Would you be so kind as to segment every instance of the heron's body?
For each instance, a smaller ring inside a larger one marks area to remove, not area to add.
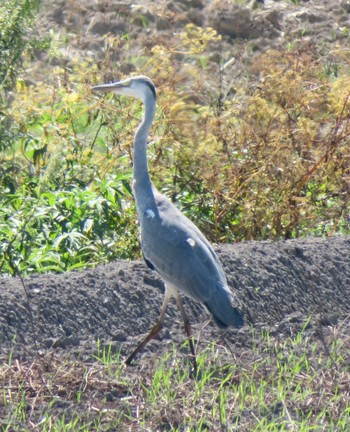
[[[221,327],[232,326],[240,327],[242,319],[236,309],[232,307],[230,299],[231,295],[227,287],[226,279],[220,261],[209,243],[197,227],[188,219],[165,197],[154,189],[153,194],[154,198],[153,205],[138,212],[141,224],[141,245],[145,259],[159,272],[166,284],[176,288],[197,301],[204,303],[212,314],[215,320]]]
[[[232,326],[240,328],[243,324],[243,320],[239,310],[232,305],[232,295],[227,286],[226,278],[218,257],[205,237],[197,227],[175,206],[153,186],[149,176],[146,151],[148,133],[153,122],[156,106],[156,93],[152,82],[146,77],[141,76],[128,79],[118,83],[96,86],[93,90],[108,91],[135,97],[141,99],[145,106],[145,116],[136,133],[134,143],[134,175],[133,188],[141,230],[141,245],[144,257],[149,266],[157,270],[164,280],[166,287],[165,297],[159,321],[150,334],[128,359],[129,363],[133,357],[160,329],[162,325],[166,306],[171,296],[175,296],[185,322],[186,329],[190,334],[190,327],[181,303],[179,291],[204,304],[213,316],[217,324],[222,327]]]

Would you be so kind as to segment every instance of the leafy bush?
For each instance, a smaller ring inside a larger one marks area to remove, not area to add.
[[[14,121],[12,128],[17,138],[12,144],[11,151],[2,152],[2,156],[11,168],[11,175],[4,175],[0,180],[0,184],[4,193],[0,197],[0,232],[2,261],[0,265],[0,271],[11,274],[52,271],[64,271],[79,267],[87,266],[118,258],[129,258],[134,256],[137,236],[130,184],[131,171],[122,149],[108,147],[107,135],[101,127],[105,121],[103,116],[93,115],[86,106],[86,84],[79,91],[42,85],[35,88],[17,87],[17,97],[9,112]],[[115,174],[109,172],[112,164],[118,168]]]
[[[11,90],[15,84],[21,68],[24,56],[33,52],[34,50],[48,48],[49,42],[49,38],[39,38],[35,33],[32,27],[34,20],[34,15],[37,11],[41,0],[6,0],[0,7],[0,151],[11,147],[12,141],[17,138],[13,134],[11,128],[12,119],[8,115],[7,110],[9,102],[7,91]],[[6,175],[6,166],[0,169],[0,174]]]
[[[38,38],[33,33],[32,26],[34,19],[34,15],[40,5],[40,0],[6,0],[0,7],[0,65],[0,88],[7,89],[12,87],[17,77],[24,53],[29,52],[33,49],[47,47],[48,40]]]
[[[202,66],[198,54],[188,53],[192,60],[190,67],[185,61],[179,76],[186,76],[186,93],[166,88],[161,102],[167,127],[159,142],[158,151],[167,168],[161,172],[170,195],[176,197],[211,239],[225,242],[244,239],[289,238],[312,234],[321,235],[336,232],[349,232],[349,140],[350,126],[348,113],[350,90],[347,58],[333,57],[336,67],[329,68],[327,63],[320,60],[315,51],[296,48],[292,50],[272,50],[256,58],[253,67],[259,74],[258,82],[240,80],[240,89],[232,82],[232,70],[223,80],[226,87],[223,93],[219,77],[215,86],[213,67]],[[194,94],[200,95],[194,103]],[[223,70],[219,64],[216,70]],[[172,56],[169,49],[168,58]]]
[[[124,194],[129,192],[127,184],[124,190],[121,186],[124,182],[123,176],[108,176],[103,180],[96,179],[93,187],[80,189],[77,185],[70,190],[53,190],[41,191],[39,187],[14,194],[8,194],[1,202],[0,213],[1,251],[4,259],[1,264],[1,271],[14,274],[21,273],[53,271],[63,271],[103,262],[108,254],[108,259],[114,259],[122,257],[130,257],[133,249],[132,239],[135,235],[131,221],[133,217],[132,213],[125,209],[122,215],[120,201]],[[129,234],[130,242],[120,242],[116,232],[120,230],[124,230],[125,235],[124,240]]]

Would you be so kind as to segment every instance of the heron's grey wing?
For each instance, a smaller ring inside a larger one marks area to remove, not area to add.
[[[213,249],[198,228],[164,197],[160,195],[157,199],[157,215],[150,211],[144,215],[141,221],[142,235],[142,247],[145,258],[155,267],[165,280],[195,299],[204,302],[210,300],[217,290],[218,285],[226,287],[226,280],[221,265]]]

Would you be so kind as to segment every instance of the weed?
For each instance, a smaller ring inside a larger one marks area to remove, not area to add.
[[[118,353],[114,357],[111,346],[102,347],[97,344],[99,362],[87,364],[65,357],[51,357],[50,362],[39,358],[32,363],[21,363],[3,364],[0,371],[3,404],[1,405],[3,430],[25,430],[24,425],[36,425],[42,430],[124,430],[142,429],[161,430],[239,430],[243,431],[282,430],[347,430],[349,423],[350,402],[348,389],[349,369],[346,358],[348,346],[334,334],[335,343],[329,345],[328,353],[316,342],[311,343],[307,329],[292,337],[281,340],[267,333],[255,331],[254,338],[259,342],[254,349],[246,351],[233,364],[231,354],[222,346],[212,343],[198,354],[198,379],[190,378],[189,365],[185,365],[181,354],[175,349],[158,359],[152,367],[144,368],[142,373],[123,364]],[[334,361],[328,362],[329,353]]]

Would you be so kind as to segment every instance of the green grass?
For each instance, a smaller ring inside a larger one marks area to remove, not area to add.
[[[112,345],[102,346],[98,342],[96,361],[89,363],[50,353],[31,362],[8,361],[2,365],[0,372],[2,393],[0,431],[93,431],[132,430],[210,431],[214,430],[243,431],[347,431],[350,427],[350,396],[348,385],[350,378],[350,368],[348,360],[349,338],[336,329],[327,349],[303,330],[294,337],[280,340],[267,334],[251,334],[256,343],[249,349],[237,351],[237,359],[223,346],[213,343],[202,349],[198,355],[198,375],[195,380],[191,375],[191,367],[186,356],[175,349],[160,357],[152,364],[143,357],[135,367],[125,367],[119,352],[115,352]]]

